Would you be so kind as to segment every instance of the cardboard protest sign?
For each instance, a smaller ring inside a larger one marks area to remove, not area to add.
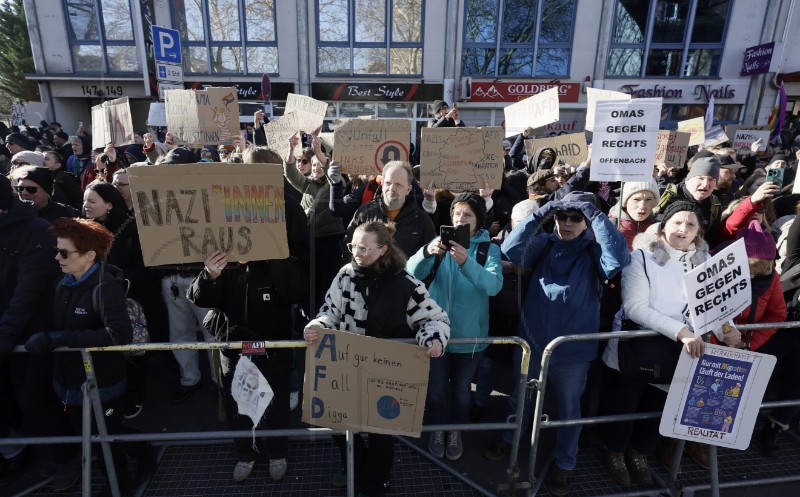
[[[772,131],[768,125],[753,125],[733,124],[729,124],[725,126],[725,130],[726,134],[730,137],[734,137],[738,130],[764,131]]]
[[[420,184],[426,188],[432,182],[435,188],[442,188],[454,191],[474,191],[484,188],[500,189],[504,166],[502,145],[503,131],[500,127],[473,128],[467,127],[454,127],[452,128],[422,128],[420,149],[421,175]]]
[[[240,136],[238,94],[238,90],[233,87],[210,87],[203,90],[165,90],[165,106],[168,131],[174,135],[180,144],[186,144],[191,146],[231,144],[236,137]]]
[[[717,253],[715,256],[683,276],[685,292],[688,300],[689,314],[694,331],[698,335],[717,329],[724,323],[731,320],[749,306],[751,301],[750,274],[744,240],[740,239]]]
[[[387,163],[394,160],[408,161],[411,126],[410,120],[388,119],[368,120],[352,119],[338,127],[334,133],[334,142],[335,160],[342,164],[342,173],[361,175],[379,175]]]
[[[288,112],[278,119],[271,121],[265,125],[265,135],[267,139],[268,147],[277,152],[285,161],[289,151],[289,138],[299,131],[299,123],[295,112]],[[300,155],[300,150],[295,150],[295,156]]]
[[[165,102],[155,102],[150,104],[149,109],[146,125],[151,126],[160,126],[164,127],[167,126],[166,115]]]
[[[651,181],[653,172],[653,160],[656,150],[661,112],[661,98],[643,98],[627,101],[597,101],[590,176],[592,181]]]
[[[750,443],[754,427],[768,382],[777,361],[775,356],[733,348],[708,344],[702,357],[694,359],[688,354],[682,352],[668,394],[659,427],[660,435],[746,451]]]
[[[30,101],[25,104],[25,122],[29,125],[38,126],[41,121],[46,119],[46,115],[48,104],[41,102],[32,102]]]
[[[197,262],[201,262],[214,250],[226,251],[232,261],[250,261],[287,258],[289,254],[285,223],[285,209],[282,166],[271,164],[233,164],[200,163],[196,164],[153,166],[128,168],[128,172],[145,266]]]
[[[115,147],[134,143],[134,131],[128,96],[109,101],[107,101],[100,105],[92,107],[92,148],[105,148],[108,143],[112,143]]]
[[[363,432],[406,435],[420,438],[428,383],[429,360],[423,347],[340,331],[320,330],[318,340],[306,348],[306,378],[304,385],[302,421],[316,426]]]
[[[285,113],[294,111],[297,116],[300,125],[300,129],[306,133],[313,134],[319,132],[323,124],[325,116],[327,112],[328,104],[317,100],[307,96],[289,93],[287,99],[285,107]]]
[[[678,131],[685,132],[690,134],[690,139],[689,146],[700,145],[704,144],[705,138],[704,118],[701,117],[678,122]]]
[[[527,127],[536,128],[544,126],[559,121],[559,95],[557,86],[529,97],[519,102],[509,105],[504,108],[505,127],[505,136],[508,137],[522,133]]]
[[[719,144],[729,141],[729,138],[723,130],[721,126],[717,125],[710,129],[705,131],[704,147],[712,147]]]
[[[750,129],[738,129],[735,134],[732,145],[733,150],[737,152],[742,148],[750,149],[752,143],[761,138],[762,142],[757,151],[765,151],[769,141],[770,131],[766,130],[763,131]]]
[[[21,103],[15,103],[11,105],[11,125],[14,126],[14,125],[19,126],[24,124],[25,120],[25,104]]]
[[[597,89],[589,87],[587,87],[587,109],[585,130],[594,131],[596,110],[596,104],[600,101],[620,101],[631,101],[631,96],[625,93],[608,90]]]
[[[690,135],[687,133],[675,131],[659,130],[654,164],[662,164],[668,167],[675,167],[680,168],[685,165],[689,145]]]
[[[588,150],[585,133],[581,132],[561,135],[553,137],[530,140],[525,140],[524,144],[526,151],[528,157],[532,157],[536,150],[543,148],[553,148],[557,153],[557,160],[563,160],[569,165],[577,166],[588,158]]]

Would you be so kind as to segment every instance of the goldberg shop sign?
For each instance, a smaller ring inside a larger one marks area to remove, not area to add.
[[[746,94],[746,89],[739,85],[727,84],[721,85],[699,84],[678,84],[645,86],[638,84],[624,84],[619,87],[619,91],[627,94],[634,98],[651,98],[660,97],[665,100],[682,100],[690,102],[699,101],[704,102],[708,102],[713,95],[716,100],[735,100],[737,97],[737,92],[741,95]]]

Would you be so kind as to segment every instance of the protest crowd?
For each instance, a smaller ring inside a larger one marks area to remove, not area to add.
[[[571,164],[550,147],[525,151],[534,127],[502,140],[503,168],[501,187],[451,192],[421,178],[419,141],[407,161],[388,161],[380,175],[345,175],[332,143],[298,130],[288,140],[285,156],[268,146],[267,119],[260,110],[242,135],[225,144],[189,148],[164,128],[135,135],[135,144],[93,148],[89,127],[65,130],[58,122],[0,128],[0,250],[0,433],[4,437],[80,434],[83,364],[79,352],[50,352],[59,347],[79,348],[130,344],[145,321],[151,342],[303,340],[311,347],[326,328],[386,339],[412,338],[430,358],[425,425],[481,422],[499,373],[512,388],[520,370],[519,347],[448,342],[452,339],[518,336],[529,343],[533,352],[528,379],[538,378],[542,354],[549,341],[563,335],[646,329],[661,333],[652,339],[572,342],[555,349],[548,376],[559,419],[663,410],[666,394],[653,383],[669,384],[681,353],[700,358],[709,343],[774,355],[778,362],[768,390],[775,400],[800,399],[792,368],[800,359],[800,336],[795,329],[736,330],[737,324],[797,321],[800,292],[800,195],[794,187],[800,156],[800,121],[793,115],[769,139],[735,151],[728,142],[690,147],[678,167],[652,162],[652,177],[640,182],[591,181],[592,149],[584,162]],[[198,163],[278,164],[282,167],[289,258],[240,262],[221,249],[207,252],[203,263],[146,267],[129,173],[140,168]],[[745,243],[753,303],[723,326],[704,334],[694,333],[682,276],[741,239]],[[658,420],[608,424],[600,435],[608,475],[621,486],[653,484],[648,458],[670,465],[676,441],[658,435]],[[145,354],[92,353],[109,432],[132,432],[126,421],[158,406],[148,398]],[[302,349],[280,349],[251,359],[256,372],[266,377],[275,395],[260,427],[274,429],[289,428],[291,411],[302,405]],[[359,495],[375,497],[389,492],[394,455],[391,435],[372,434],[356,441],[355,474]],[[287,437],[267,438],[263,449],[249,439],[237,439],[233,481],[245,481],[262,459],[274,481],[281,480],[290,468]],[[225,350],[209,362],[230,430],[248,430],[253,424],[237,408],[239,350]],[[568,496],[577,466],[581,426],[557,428],[554,462],[545,484],[551,495]],[[153,474],[157,465],[152,444],[114,443],[114,461],[123,491]],[[53,445],[42,477],[52,477],[53,491],[67,491],[79,482],[81,465],[78,445]],[[200,388],[205,351],[173,350],[180,377],[170,401],[182,404]],[[778,436],[798,424],[799,407],[774,408],[753,441],[765,456],[775,456]],[[4,445],[0,447],[0,485],[14,481],[30,464],[32,447]],[[424,435],[430,454],[453,461],[461,459],[465,444],[459,431],[433,431]],[[464,128],[456,107],[440,100],[432,104],[430,128]],[[481,451],[488,460],[501,461],[509,457],[513,433],[509,429]],[[698,466],[709,467],[707,446],[687,442],[685,452]],[[342,451],[341,470],[332,476],[331,486],[346,486],[344,437],[335,439]],[[522,428],[530,428],[535,395],[526,395]],[[516,412],[518,396],[506,388],[509,415]],[[626,139],[639,140],[633,125]]]

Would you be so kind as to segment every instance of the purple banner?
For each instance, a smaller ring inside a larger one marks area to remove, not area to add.
[[[775,51],[775,42],[771,42],[766,44],[750,47],[745,50],[742,68],[740,75],[744,76],[769,72],[770,67],[773,55]]]

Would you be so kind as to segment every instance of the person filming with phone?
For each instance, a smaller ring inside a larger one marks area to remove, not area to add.
[[[455,196],[450,208],[450,218],[453,226],[441,226],[441,235],[422,247],[409,259],[406,268],[409,273],[428,284],[431,296],[447,313],[451,321],[451,338],[488,338],[489,326],[489,297],[496,295],[502,287],[503,279],[500,248],[490,242],[489,232],[483,228],[486,215],[485,199],[476,193],[466,192]],[[448,344],[441,359],[431,362],[425,418],[425,424],[467,423],[471,400],[471,385],[487,344],[467,344]],[[428,450],[436,457],[457,460],[462,456],[463,448],[460,432],[434,431],[428,441]],[[448,392],[449,386],[454,404],[449,409],[450,419],[446,419]]]

